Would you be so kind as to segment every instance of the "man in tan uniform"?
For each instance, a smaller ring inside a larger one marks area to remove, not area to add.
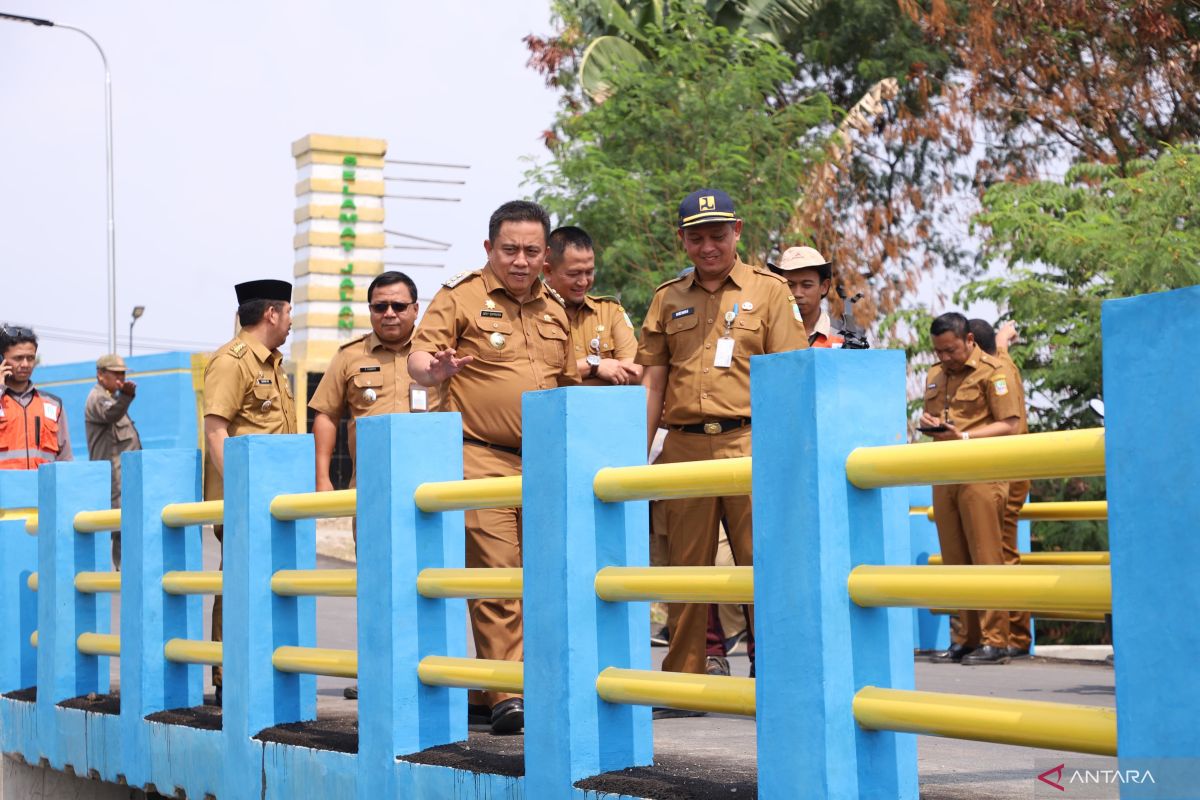
[[[976,342],[984,351],[1000,360],[1009,373],[1007,386],[1016,394],[1021,411],[1017,434],[1028,434],[1027,411],[1022,378],[1019,370],[1009,354],[1009,345],[1016,335],[1015,326],[1009,321],[997,332],[986,320],[972,319],[968,325]],[[1020,565],[1020,554],[1017,542],[1017,532],[1020,512],[1028,497],[1031,485],[1030,480],[1010,481],[1001,523],[1004,563],[1008,565]],[[1029,654],[1032,638],[1029,611],[1014,610],[1009,612],[1009,626],[1007,652],[1010,657],[1023,657]]]
[[[938,441],[966,440],[1013,434],[1018,430],[1022,407],[1016,391],[1008,385],[1011,378],[1001,362],[975,345],[965,316],[952,312],[936,317],[931,326],[932,341],[939,363],[929,369],[920,426]],[[1003,565],[1001,521],[1008,493],[1007,482],[987,482],[933,487],[933,507],[944,564]],[[1008,611],[960,611],[958,623],[951,625],[951,647],[931,657],[932,662],[961,662],[968,665],[1007,663]]]
[[[584,385],[621,385],[637,383],[642,369],[633,362],[637,351],[637,342],[631,321],[618,301],[613,297],[587,295],[595,281],[595,257],[592,239],[582,228],[564,225],[550,233],[544,273],[545,282],[564,299],[571,328],[573,351]]]
[[[750,356],[806,348],[807,338],[799,313],[784,280],[766,270],[750,267],[738,259],[736,247],[742,228],[730,198],[721,190],[701,189],[685,198],[679,208],[679,237],[695,270],[658,287],[645,318],[637,362],[645,367],[642,381],[647,390],[648,443],[661,423],[668,430],[659,464],[750,456]],[[724,521],[736,564],[752,565],[751,504],[748,496],[667,500],[668,557],[670,566],[712,566],[717,552],[718,524]],[[669,609],[670,643],[663,670],[696,673],[706,672],[705,640],[709,607],[704,604],[672,604]]]
[[[406,274],[388,270],[376,277],[368,287],[367,298],[373,333],[352,339],[339,347],[308,404],[315,413],[312,430],[315,443],[316,489],[320,492],[333,490],[329,470],[340,420],[348,416],[347,443],[352,463],[356,463],[356,419],[365,416],[439,410],[438,390],[414,383],[407,372],[407,360],[418,310],[416,285]],[[357,685],[344,689],[346,699],[358,699]],[[356,544],[356,524],[351,524]]]
[[[420,385],[433,386],[448,382],[449,409],[462,413],[464,478],[470,479],[521,474],[521,403],[523,392],[579,384],[578,370],[571,351],[570,326],[562,299],[540,280],[550,227],[547,212],[534,202],[510,201],[492,213],[486,242],[487,264],[482,269],[454,276],[434,297],[414,337],[408,364],[409,373]],[[466,566],[471,567],[521,567],[521,514],[518,508],[466,511]],[[522,661],[523,645],[520,600],[474,600],[468,602],[478,657]],[[523,698],[511,694],[471,692],[469,714],[473,722],[489,721],[494,733],[513,733],[523,728]]]
[[[125,380],[126,364],[119,354],[108,354],[97,360],[97,384],[92,389],[85,402],[85,424],[90,460],[108,460],[111,464],[111,508],[121,508],[121,453],[141,449],[140,437],[127,411],[136,394],[136,383]],[[121,560],[120,531],[113,531],[111,544],[113,567],[119,571]]]
[[[236,285],[238,316],[242,328],[235,338],[216,350],[204,373],[204,429],[207,453],[204,475],[204,500],[223,499],[224,443],[228,437],[250,434],[298,433],[294,402],[288,378],[282,367],[282,355],[278,349],[287,339],[291,326],[291,284],[281,280],[259,280]],[[220,641],[222,636],[222,596],[214,596],[212,620],[213,641]],[[213,677],[217,705],[222,701],[222,679],[220,666],[213,666]],[[217,525],[213,530],[219,542],[223,540],[223,526]]]

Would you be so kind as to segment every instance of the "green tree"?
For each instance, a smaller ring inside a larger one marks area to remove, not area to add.
[[[599,288],[619,294],[633,314],[643,313],[656,286],[687,265],[675,235],[677,203],[689,192],[707,185],[725,189],[733,196],[746,225],[742,235],[742,257],[760,264],[775,247],[797,201],[796,188],[821,156],[826,134],[820,130],[831,119],[832,107],[824,94],[801,98],[788,94],[794,67],[789,57],[769,42],[714,23],[701,8],[681,4],[658,26],[651,23],[641,29],[653,57],[640,64],[616,64],[611,79],[615,89],[605,102],[581,110],[565,105],[548,140],[554,160],[528,173],[536,196],[559,220],[583,226],[597,239],[600,255]]]

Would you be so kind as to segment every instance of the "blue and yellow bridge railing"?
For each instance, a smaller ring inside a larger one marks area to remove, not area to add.
[[[0,749],[32,763],[194,797],[249,798],[296,795],[349,797],[572,797],[581,778],[653,762],[652,704],[751,715],[757,720],[759,796],[917,797],[916,733],[1140,758],[1200,756],[1194,726],[1200,703],[1187,657],[1198,642],[1166,620],[1200,617],[1200,594],[1190,591],[1200,559],[1193,534],[1200,498],[1161,479],[1200,471],[1199,424],[1200,378],[1179,368],[1178,353],[1143,346],[1145,329],[1166,324],[1163,341],[1190,342],[1200,333],[1200,289],[1107,303],[1104,316],[1107,429],[905,446],[905,364],[901,352],[809,350],[752,360],[754,458],[645,467],[645,396],[639,387],[569,388],[524,396],[524,475],[462,481],[460,417],[450,412],[360,419],[357,491],[316,494],[310,436],[248,436],[226,442],[224,502],[200,503],[200,455],[193,451],[144,451],[123,456],[123,509],[104,509],[110,488],[107,463],[67,462],[0,479],[0,693]],[[912,607],[1115,612],[1117,709],[914,691]],[[1100,474],[1107,478],[1112,564],[1031,564],[1000,568],[910,564],[908,485]],[[650,670],[646,600],[755,603],[758,679],[669,674]],[[750,493],[755,517],[754,568],[648,568],[648,499]],[[466,688],[522,691],[526,699],[525,771],[522,777],[471,774],[406,759],[414,753],[467,739]],[[316,718],[316,674],[354,676],[359,682],[357,753],[333,752],[272,742],[263,731]],[[526,637],[523,663],[466,658],[466,598],[521,597]],[[524,566],[518,570],[466,569],[463,511],[516,505],[524,517]],[[359,529],[356,570],[316,570],[314,518],[354,514]],[[358,650],[329,650],[316,641],[316,596],[356,596]],[[224,707],[219,730],[160,722],[158,712],[200,704],[204,664],[224,670]],[[120,713],[89,713],[60,703],[110,689],[108,658],[120,657]],[[224,573],[201,570],[199,525],[224,523]],[[200,596],[218,592],[225,598],[224,643],[204,641]],[[124,571],[107,574],[108,531],[120,526]],[[120,590],[120,635],[109,631],[109,600]]]

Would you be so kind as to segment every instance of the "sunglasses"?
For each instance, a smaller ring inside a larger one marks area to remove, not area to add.
[[[369,307],[372,312],[378,314],[383,314],[387,312],[389,308],[396,313],[403,313],[411,306],[415,305],[415,302],[409,303],[407,302],[385,301],[371,303]]]
[[[26,327],[3,325],[0,328],[0,335],[8,338],[29,337],[34,336],[32,329]]]

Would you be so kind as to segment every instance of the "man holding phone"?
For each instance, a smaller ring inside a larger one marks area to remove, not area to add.
[[[976,346],[965,316],[951,311],[936,318],[931,325],[932,340],[939,363],[931,367],[927,377],[924,409],[917,429],[939,441],[965,440],[1008,435],[1018,432],[1022,410],[1018,388],[1009,385],[1010,375],[1002,362]],[[944,564],[1004,565],[1001,522],[1008,494],[1007,482],[988,482],[933,487],[933,507]],[[938,663],[999,664],[1008,662],[1008,611],[959,611],[957,623],[951,625],[951,647],[931,657]]]
[[[0,325],[0,461],[0,469],[23,470],[36,470],[41,464],[72,460],[71,445],[64,407],[59,397],[36,389],[31,379],[37,357],[38,339],[31,329],[18,326]]]

